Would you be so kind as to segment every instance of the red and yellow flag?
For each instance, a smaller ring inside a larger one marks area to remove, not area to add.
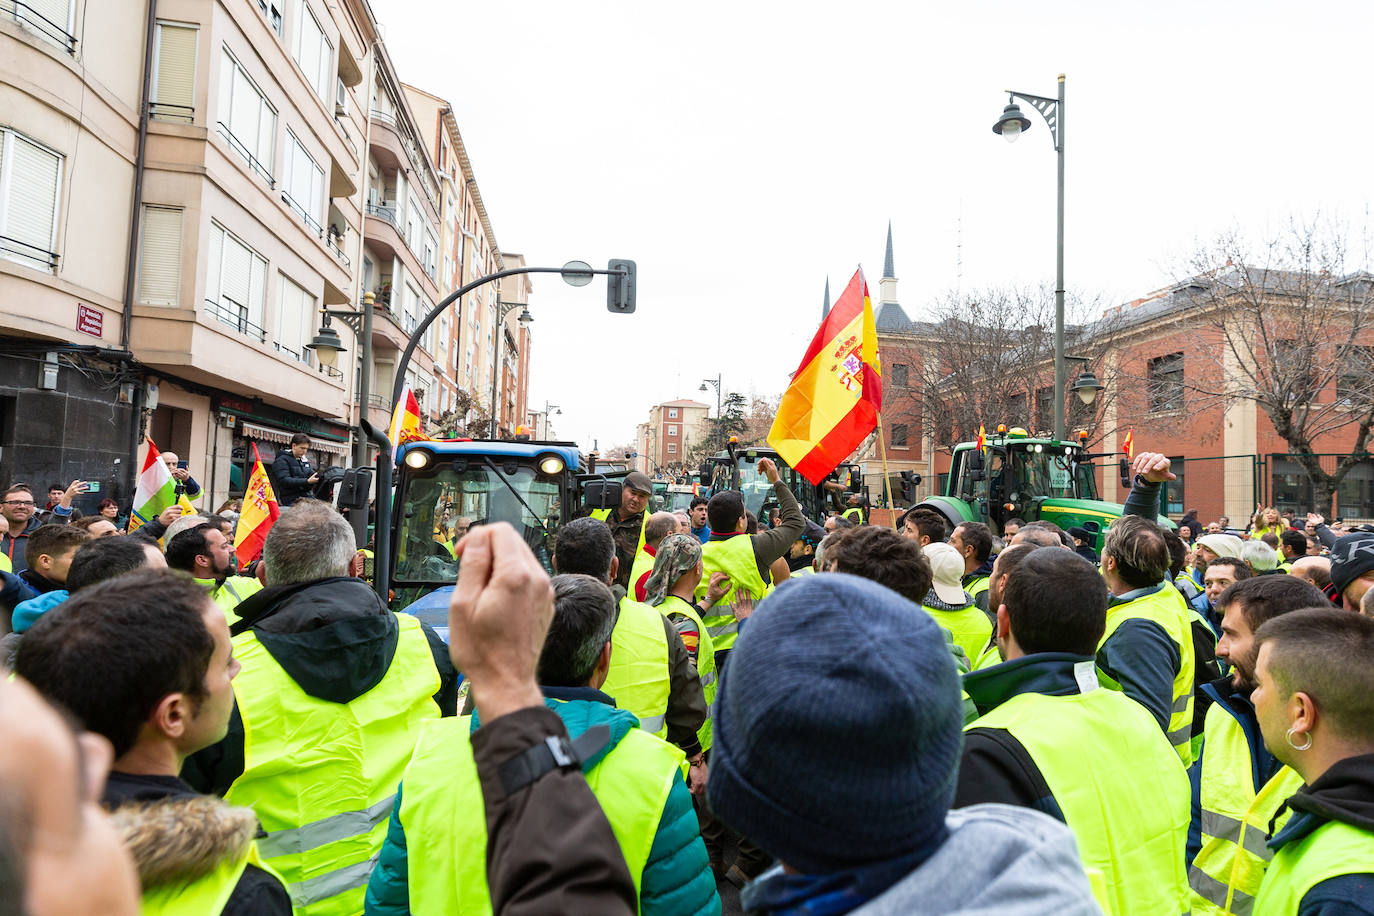
[[[1129,430],[1123,443],[1123,450],[1128,460],[1133,460],[1134,445],[1133,438],[1133,430]]]
[[[240,568],[245,567],[260,555],[268,532],[281,513],[269,479],[254,442],[253,447],[254,466],[242,502],[242,506],[235,534],[234,547]]]
[[[767,441],[796,470],[816,486],[857,448],[875,428],[881,405],[881,378],[874,313],[861,269],[856,272],[815,335],[782,399]]]
[[[422,432],[421,414],[418,401],[413,390],[407,381],[404,388],[401,399],[396,403],[389,432],[389,437],[394,451],[398,447],[406,442],[416,440],[428,440],[432,438]]]
[[[976,443],[976,448],[980,451],[986,451],[986,437],[984,425],[980,423]]]

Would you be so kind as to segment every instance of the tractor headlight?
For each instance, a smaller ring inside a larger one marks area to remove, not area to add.
[[[566,466],[564,461],[559,455],[544,455],[540,460],[538,466],[541,473],[545,475],[552,476],[556,475],[562,472]]]
[[[430,451],[421,449],[412,449],[406,452],[404,459],[404,463],[411,468],[418,470],[423,469],[429,465],[433,454]]]

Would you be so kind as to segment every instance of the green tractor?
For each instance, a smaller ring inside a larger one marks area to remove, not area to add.
[[[788,464],[775,450],[768,446],[740,446],[732,436],[724,450],[707,458],[700,469],[699,475],[702,486],[709,487],[711,493],[732,489],[740,491],[743,496],[745,508],[761,519],[776,506],[772,487],[756,466],[760,458],[769,458],[774,462],[782,480],[797,498],[804,516],[820,525],[824,523],[829,510],[844,511],[848,495],[863,493],[862,474],[857,465],[842,465],[819,486],[812,484]]]
[[[987,438],[984,450],[971,441],[955,445],[944,494],[933,496],[918,504],[939,511],[953,527],[965,521],[986,522],[997,536],[1002,534],[1006,521],[1015,517],[1025,521],[1046,520],[1066,530],[1075,526],[1098,532],[1090,544],[1095,550],[1101,550],[1101,535],[1124,512],[1121,504],[1103,501],[1098,494],[1092,459],[1116,456],[1088,454],[1085,435],[1078,442],[1032,437],[1019,427],[1006,431],[999,427],[998,435]],[[1119,464],[1123,487],[1130,487],[1130,473],[1124,458]],[[1160,524],[1173,529],[1174,523],[1162,514],[1157,519]]]

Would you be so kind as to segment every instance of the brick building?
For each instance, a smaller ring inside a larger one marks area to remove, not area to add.
[[[648,421],[637,426],[635,449],[637,453],[635,468],[651,476],[660,471],[674,472],[683,467],[685,453],[705,435],[709,406],[691,399],[679,399],[656,405],[650,409]]]

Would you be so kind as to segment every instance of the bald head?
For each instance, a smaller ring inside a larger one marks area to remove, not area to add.
[[[644,531],[645,545],[656,548],[663,539],[677,531],[678,521],[672,512],[659,512],[650,515],[645,525]]]
[[[1331,584],[1331,562],[1328,557],[1320,556],[1305,556],[1294,562],[1291,568],[1291,575],[1301,578],[1319,588],[1324,589]]]

